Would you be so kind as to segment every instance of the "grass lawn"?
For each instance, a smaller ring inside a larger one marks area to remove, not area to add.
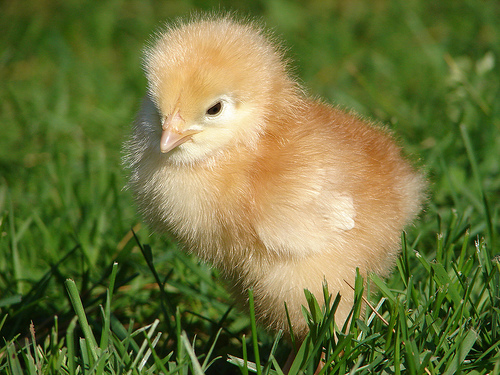
[[[402,235],[402,256],[390,279],[357,280],[356,292],[359,297],[353,311],[354,324],[348,329],[335,326],[331,309],[321,311],[312,298],[308,315],[311,331],[289,374],[313,374],[323,347],[327,363],[322,374],[457,374],[500,374],[500,3],[496,0],[473,1],[359,0],[318,1],[252,0],[240,1],[184,0],[142,1],[136,0],[82,1],[30,0],[0,2],[0,350],[0,373],[12,374],[251,374],[279,374],[291,347],[282,337],[257,328],[251,313],[237,310],[214,269],[179,250],[173,239],[153,235],[141,222],[125,184],[126,177],[121,165],[121,147],[147,85],[141,67],[141,51],[151,34],[164,22],[195,10],[230,9],[261,19],[281,37],[297,67],[296,73],[311,93],[391,127],[410,159],[426,173],[430,182],[428,203],[419,220]],[[363,289],[378,314],[359,315]]]

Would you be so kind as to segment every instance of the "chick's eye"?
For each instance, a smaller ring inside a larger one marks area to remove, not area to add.
[[[222,108],[222,102],[219,101],[209,108],[206,112],[207,115],[213,116],[217,115],[221,112]]]

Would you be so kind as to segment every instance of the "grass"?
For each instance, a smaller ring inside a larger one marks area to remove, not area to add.
[[[427,206],[419,221],[404,234],[402,256],[389,280],[369,279],[354,286],[359,297],[352,312],[355,323],[350,327],[336,327],[333,317],[336,296],[325,296],[330,303],[323,311],[311,297],[305,316],[312,331],[298,352],[289,374],[314,373],[323,347],[326,365],[321,374],[369,373],[402,374],[500,374],[500,219],[500,73],[500,7],[496,1],[442,1],[437,3],[410,1],[244,1],[232,7],[230,1],[125,1],[44,1],[4,2],[0,5],[0,121],[2,125],[0,151],[0,374],[134,374],[169,373],[187,374],[280,373],[291,346],[278,334],[270,334],[257,327],[251,313],[240,313],[217,277],[217,271],[179,250],[171,239],[153,235],[141,224],[128,191],[122,189],[126,179],[120,165],[120,149],[146,87],[139,60],[145,40],[163,21],[189,12],[224,7],[261,18],[281,36],[297,66],[296,73],[311,92],[391,127],[412,160],[426,171],[431,184]],[[360,316],[363,288],[376,312]]]

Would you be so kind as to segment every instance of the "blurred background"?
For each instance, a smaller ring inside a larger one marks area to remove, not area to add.
[[[426,172],[431,182],[428,205],[419,222],[407,232],[412,241],[418,238],[418,250],[431,258],[442,224],[454,220],[470,228],[470,238],[487,235],[493,246],[499,233],[500,169],[500,3],[496,1],[339,0],[335,1],[311,0],[220,1],[184,0],[143,1],[135,0],[83,1],[81,0],[0,1],[0,321],[6,316],[0,335],[7,340],[26,334],[32,320],[41,336],[52,327],[57,314],[62,331],[73,314],[64,286],[66,277],[76,281],[91,320],[99,321],[98,304],[102,303],[112,261],[120,263],[113,308],[115,316],[124,324],[132,318],[137,326],[148,324],[155,318],[169,312],[157,304],[158,287],[130,230],[134,227],[140,242],[151,245],[156,269],[166,283],[172,308],[181,307],[184,330],[204,336],[216,332],[216,322],[229,310],[225,327],[229,333],[220,340],[221,352],[231,351],[231,341],[248,330],[248,317],[231,308],[231,299],[216,278],[216,271],[179,251],[170,239],[153,235],[141,224],[129,192],[125,189],[126,175],[121,166],[121,148],[147,86],[141,66],[143,47],[160,26],[196,12],[232,10],[238,15],[262,21],[283,41],[298,77],[311,95],[323,97],[326,101],[392,128],[409,158]]]

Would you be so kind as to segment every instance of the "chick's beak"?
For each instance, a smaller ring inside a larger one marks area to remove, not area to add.
[[[163,118],[162,123],[162,133],[160,143],[160,149],[162,153],[167,153],[190,139],[195,134],[199,132],[195,130],[184,130],[182,125],[184,124],[184,120],[179,113],[178,107],[171,114]]]

